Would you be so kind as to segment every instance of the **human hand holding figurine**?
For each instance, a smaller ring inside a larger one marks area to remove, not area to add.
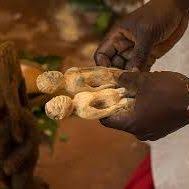
[[[135,104],[131,112],[121,111],[107,118],[101,119],[101,123],[106,126],[112,128],[122,130],[129,133],[134,134],[138,139],[143,140],[156,140],[165,136],[181,128],[189,123],[189,113],[188,109],[189,103],[189,79],[183,75],[178,73],[170,72],[155,72],[151,73],[147,72],[139,73],[141,72],[135,72],[131,73],[125,73],[120,76],[119,83],[120,87],[127,87],[128,91],[130,87],[135,93]]]
[[[187,28],[188,24],[189,12],[189,0],[151,0],[150,2],[130,14],[118,24],[115,25],[101,44],[97,50],[95,54],[95,60],[97,65],[111,67],[116,67],[122,69],[132,70],[149,71],[155,60],[161,57],[171,49],[180,39],[184,33]]]

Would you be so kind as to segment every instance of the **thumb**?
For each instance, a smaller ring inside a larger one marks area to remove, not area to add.
[[[123,87],[127,89],[129,97],[130,96],[136,96],[138,90],[144,81],[146,77],[151,73],[148,72],[123,72],[120,77],[119,76],[118,83],[119,87]]]

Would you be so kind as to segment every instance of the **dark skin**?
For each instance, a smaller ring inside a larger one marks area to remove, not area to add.
[[[179,73],[165,72],[156,72],[152,73],[148,72],[137,72],[140,71],[149,71],[154,62],[169,51],[180,39],[183,35],[188,26],[189,10],[189,0],[169,0],[165,1],[161,0],[151,0],[149,3],[129,15],[124,21],[113,28],[95,53],[95,60],[97,65],[112,67],[116,67],[128,70],[133,72],[123,73],[119,79],[119,83],[120,87],[125,87],[131,91],[130,96],[136,99],[135,105],[130,112],[122,111],[110,117],[100,120],[102,124],[108,127],[125,131],[135,135],[139,140],[156,140],[163,137],[175,131],[189,123],[189,114],[187,110],[189,103],[188,78]]]
[[[188,0],[183,0],[175,2],[177,0],[151,0],[149,3],[130,14],[122,21],[115,26],[109,33],[97,50],[95,54],[95,60],[97,65],[105,66],[109,67],[111,66],[129,70],[134,70],[149,71],[150,68],[155,61],[155,60],[159,58],[168,52],[180,39],[183,35],[188,25],[189,14],[188,9],[179,8],[181,7],[177,5],[183,4],[185,1],[188,2]],[[133,51],[128,59],[129,51]]]
[[[135,99],[135,104],[133,108],[130,112],[122,111],[110,117],[102,119],[101,122],[105,126],[125,131],[134,134],[138,139],[143,140],[156,140],[163,137],[184,126],[189,123],[189,113],[187,109],[189,104],[189,79],[181,74],[172,72],[153,72],[155,73],[145,72],[141,73],[137,72],[126,73],[121,75],[119,82],[120,87],[124,87],[131,91],[132,95]]]

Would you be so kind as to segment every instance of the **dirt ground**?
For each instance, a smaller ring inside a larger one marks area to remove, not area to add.
[[[38,166],[37,174],[43,177],[47,181],[48,181],[53,189],[59,189],[63,188],[68,189],[74,189],[78,188],[85,189],[122,189],[127,181],[132,171],[147,152],[147,147],[144,145],[136,141],[133,137],[121,132],[102,127],[96,121],[87,121],[76,118],[73,118],[62,121],[60,130],[58,131],[59,136],[62,132],[66,132],[70,138],[66,144],[58,140],[56,141],[55,146],[54,153],[50,155],[48,149],[41,147],[41,155]]]
[[[96,121],[86,121],[75,117],[62,121],[58,134],[67,133],[69,137],[69,139],[66,143],[62,142],[57,138],[54,148],[54,152],[50,153],[49,149],[43,146],[40,147],[40,157],[36,173],[42,177],[49,183],[52,189],[122,189],[127,181],[133,170],[138,164],[149,150],[148,146],[143,143],[138,142],[134,137],[122,132],[103,127]],[[0,31],[0,41],[10,40],[14,40],[19,49],[25,48],[36,53],[47,54],[66,55],[76,48],[76,45],[68,45],[61,38],[60,32],[54,23],[53,17],[56,7],[60,7],[61,1],[46,0],[30,1],[18,0],[16,1],[8,0],[4,2],[0,1],[0,22],[1,26]],[[71,66],[69,64],[65,64],[64,69]],[[84,62],[80,62],[80,65],[84,66]]]

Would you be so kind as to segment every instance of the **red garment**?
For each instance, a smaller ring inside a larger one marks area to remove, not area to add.
[[[154,189],[154,187],[152,175],[151,164],[151,159],[149,154],[145,159],[139,166],[135,171],[128,183],[125,189]]]

